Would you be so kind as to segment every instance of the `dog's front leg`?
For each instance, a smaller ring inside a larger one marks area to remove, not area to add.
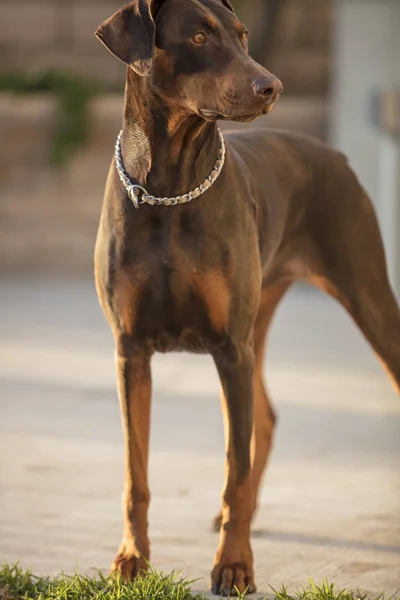
[[[222,523],[220,531],[220,541],[212,574],[212,591],[216,594],[230,595],[235,593],[235,586],[241,593],[247,589],[250,593],[255,591],[252,553],[250,543],[250,526],[253,507],[250,462],[250,451],[253,417],[253,382],[254,358],[252,348],[231,346],[228,352],[214,357],[221,381],[223,394],[224,423],[227,455],[226,460],[226,476],[223,497]]]
[[[130,580],[140,572],[146,570],[150,556],[148,534],[148,509],[150,497],[147,472],[148,468],[148,452],[150,421],[151,387],[150,356],[143,352],[137,351],[117,341],[117,366],[118,388],[123,424],[125,448],[125,478],[123,500],[124,534],[120,548],[111,569],[121,573],[123,577]]]

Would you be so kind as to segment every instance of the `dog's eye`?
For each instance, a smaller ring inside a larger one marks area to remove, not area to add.
[[[195,44],[200,45],[205,44],[205,43],[207,39],[206,35],[202,30],[194,35],[193,35],[191,39]]]
[[[245,46],[248,44],[248,38],[249,32],[246,30],[244,30],[242,34],[242,41]]]

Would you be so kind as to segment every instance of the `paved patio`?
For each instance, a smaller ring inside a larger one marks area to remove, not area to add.
[[[292,292],[282,305],[272,332],[267,370],[270,390],[280,417],[275,447],[253,533],[258,585],[261,591],[283,583],[291,588],[326,577],[338,584],[376,593],[384,589],[390,594],[400,587],[400,402],[368,346],[340,307],[310,290],[300,288]],[[113,345],[110,333],[98,307],[92,282],[14,281],[0,280],[0,560],[18,561],[40,573],[106,570],[113,557],[121,533],[122,443],[114,377]],[[218,508],[223,478],[223,439],[217,379],[210,359],[188,355],[166,355],[154,360],[154,399],[151,451],[152,504],[151,509],[152,563],[163,570],[181,569],[186,576],[201,578],[196,587],[205,591],[218,538],[208,530],[211,519]]]

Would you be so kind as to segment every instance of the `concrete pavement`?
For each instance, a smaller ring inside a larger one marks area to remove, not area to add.
[[[284,583],[291,588],[326,577],[340,585],[375,593],[384,589],[390,594],[400,587],[400,402],[374,356],[344,311],[334,302],[301,287],[290,294],[280,308],[271,336],[267,370],[269,385],[280,418],[275,447],[252,537],[259,590]],[[108,568],[117,547],[121,531],[122,443],[114,377],[113,342],[97,303],[92,282],[0,280],[0,560],[18,561],[40,573],[72,572],[77,566],[81,572]],[[201,578],[196,588],[205,590],[218,538],[209,531],[210,520],[218,508],[223,478],[223,438],[217,378],[211,361],[205,357],[174,354],[154,358],[154,396],[151,450],[151,512],[152,562],[157,569],[180,569],[192,579]]]

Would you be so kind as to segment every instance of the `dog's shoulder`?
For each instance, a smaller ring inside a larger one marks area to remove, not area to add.
[[[323,141],[314,137],[298,132],[281,129],[276,129],[260,127],[258,128],[247,128],[228,131],[226,135],[227,141],[237,149],[249,147],[274,153],[295,153],[306,158],[313,159],[316,164],[329,158],[348,163],[347,157],[341,152],[333,148]]]

